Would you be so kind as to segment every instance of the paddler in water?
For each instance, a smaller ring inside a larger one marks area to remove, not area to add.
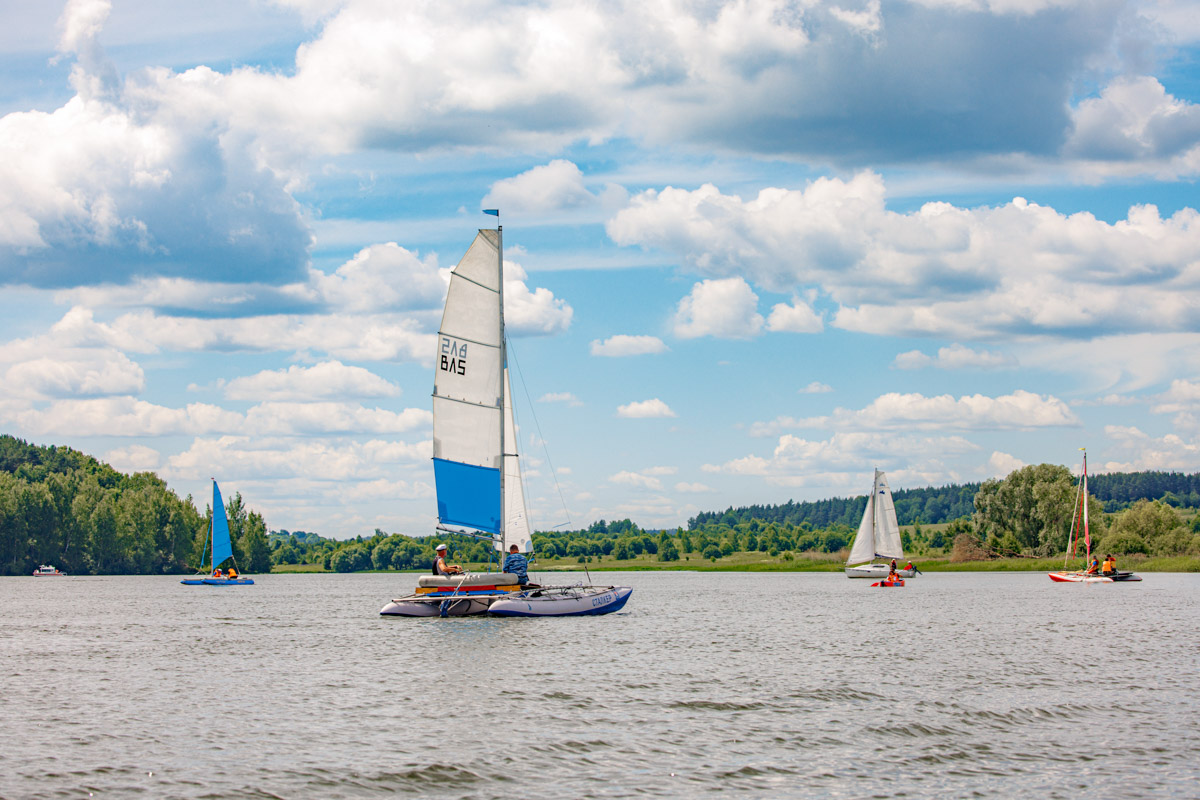
[[[447,554],[447,546],[444,544],[439,544],[436,548],[436,559],[433,565],[433,575],[451,575],[462,574],[463,570],[459,565],[448,564],[444,561]]]

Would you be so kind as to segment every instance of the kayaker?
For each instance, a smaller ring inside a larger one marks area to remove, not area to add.
[[[517,544],[511,544],[502,569],[504,573],[513,574],[517,576],[519,585],[525,586],[528,582],[528,561],[526,557],[519,552],[519,548]]]
[[[463,573],[461,566],[446,563],[445,558],[447,554],[447,547],[444,543],[436,546],[436,559],[433,565],[433,574],[442,576],[447,575],[454,575]]]

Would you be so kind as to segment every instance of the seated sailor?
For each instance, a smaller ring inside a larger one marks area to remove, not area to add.
[[[519,552],[519,548],[517,544],[512,544],[509,549],[509,553],[505,558],[502,568],[503,572],[518,576],[518,583],[523,586],[528,583],[528,561],[526,557]]]
[[[436,548],[436,557],[432,571],[434,575],[451,575],[462,574],[463,571],[460,565],[447,564],[445,560],[447,553],[447,546],[444,544],[439,544]]]

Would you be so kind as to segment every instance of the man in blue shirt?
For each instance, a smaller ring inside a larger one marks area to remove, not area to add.
[[[523,586],[528,583],[528,562],[526,557],[520,553],[518,545],[514,544],[509,547],[509,554],[507,555],[503,564],[503,572],[518,576],[518,583]]]

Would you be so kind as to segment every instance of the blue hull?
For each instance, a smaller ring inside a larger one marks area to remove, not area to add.
[[[253,585],[255,580],[248,578],[229,579],[206,578],[202,579],[186,579],[181,581],[181,584],[188,585],[211,585],[215,586],[236,585]]]

